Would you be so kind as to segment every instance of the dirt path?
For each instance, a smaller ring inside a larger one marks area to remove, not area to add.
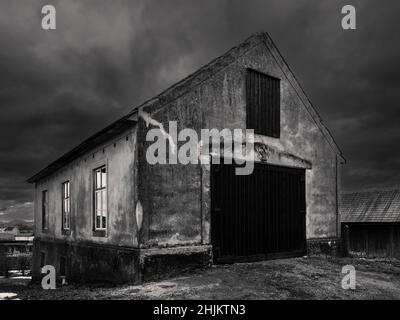
[[[255,263],[246,263],[230,265],[219,265],[193,274],[158,282],[137,286],[128,285],[112,287],[69,285],[53,291],[45,291],[36,285],[27,285],[28,280],[12,280],[0,279],[0,297],[7,298],[7,294],[17,294],[9,298],[28,299],[400,299],[400,262],[382,262],[367,260],[327,258],[302,258],[278,260]],[[345,290],[341,289],[342,272],[342,266],[351,264],[356,268],[356,290]]]

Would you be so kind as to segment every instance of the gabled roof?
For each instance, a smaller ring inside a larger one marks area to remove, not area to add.
[[[264,43],[276,60],[285,75],[294,88],[318,127],[320,128],[329,144],[341,158],[345,162],[342,152],[328,129],[323,123],[321,118],[311,103],[284,59],[268,34],[264,32],[259,32],[252,35],[240,44],[234,47],[221,56],[213,60],[190,75],[173,85],[156,96],[133,108],[126,116],[110,125],[105,129],[97,133],[85,141],[77,147],[73,149],[32,177],[28,179],[28,182],[34,182],[54,172],[70,161],[76,158],[90,149],[97,140],[102,139],[105,134],[122,124],[126,124],[132,120],[137,121],[138,111],[146,108],[156,109],[165,106],[185,94],[234,62],[240,57],[258,45]],[[107,138],[109,138],[109,132]]]
[[[258,32],[253,34],[243,42],[229,50],[224,54],[207,64],[188,76],[170,87],[156,96],[135,107],[129,114],[136,120],[138,109],[150,108],[153,110],[165,106],[199,85],[206,81],[220,71],[224,69],[234,62],[239,58],[255,47],[263,43],[273,56],[290,83],[293,87],[309,113],[313,120],[323,133],[325,138],[344,163],[345,161],[343,154],[329,130],[324,124],[320,115],[314,107],[292,71],[271,38],[267,32]]]
[[[400,186],[399,188],[375,190],[342,193],[339,208],[342,222],[357,222],[361,223],[368,222],[400,222]]]

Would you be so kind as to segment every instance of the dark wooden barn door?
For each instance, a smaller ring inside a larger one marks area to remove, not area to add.
[[[357,256],[371,258],[400,258],[400,223],[342,223],[342,232],[346,253],[352,256]]]
[[[298,256],[304,254],[306,245],[305,220],[305,170],[281,167],[263,164],[255,164],[254,172],[250,175],[244,176],[235,175],[235,166],[224,164],[212,164],[211,195],[211,233],[215,262],[253,261],[281,257]]]

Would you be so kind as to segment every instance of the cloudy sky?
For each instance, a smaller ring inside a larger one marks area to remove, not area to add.
[[[0,0],[0,221],[15,218],[32,219],[33,188],[24,181],[46,165],[90,135],[124,114],[134,106],[156,94],[242,41],[255,31],[268,31],[300,81],[308,95],[341,147],[348,162],[343,171],[343,188],[349,189],[400,184],[400,102],[400,45],[398,27],[400,1],[356,0],[345,1],[297,0],[288,1],[196,0],[147,0],[143,1],[121,0],[91,0],[47,1]],[[41,7],[46,4],[53,4],[57,11],[57,28],[54,32],[41,30]],[[357,11],[357,31],[344,31],[341,27],[341,7],[346,4],[354,5]]]

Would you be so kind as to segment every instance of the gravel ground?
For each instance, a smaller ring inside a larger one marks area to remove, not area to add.
[[[117,286],[97,285],[75,285],[69,284],[54,290],[44,290],[38,285],[31,285],[29,278],[22,278],[0,279],[0,299],[150,299],[400,299],[400,262],[393,262],[344,258],[314,257],[298,258],[268,261],[256,263],[246,263],[227,265],[220,265],[176,278],[136,286],[128,285]],[[344,276],[341,272],[343,266],[351,264],[356,268],[356,290],[344,290],[341,286],[341,281]]]

